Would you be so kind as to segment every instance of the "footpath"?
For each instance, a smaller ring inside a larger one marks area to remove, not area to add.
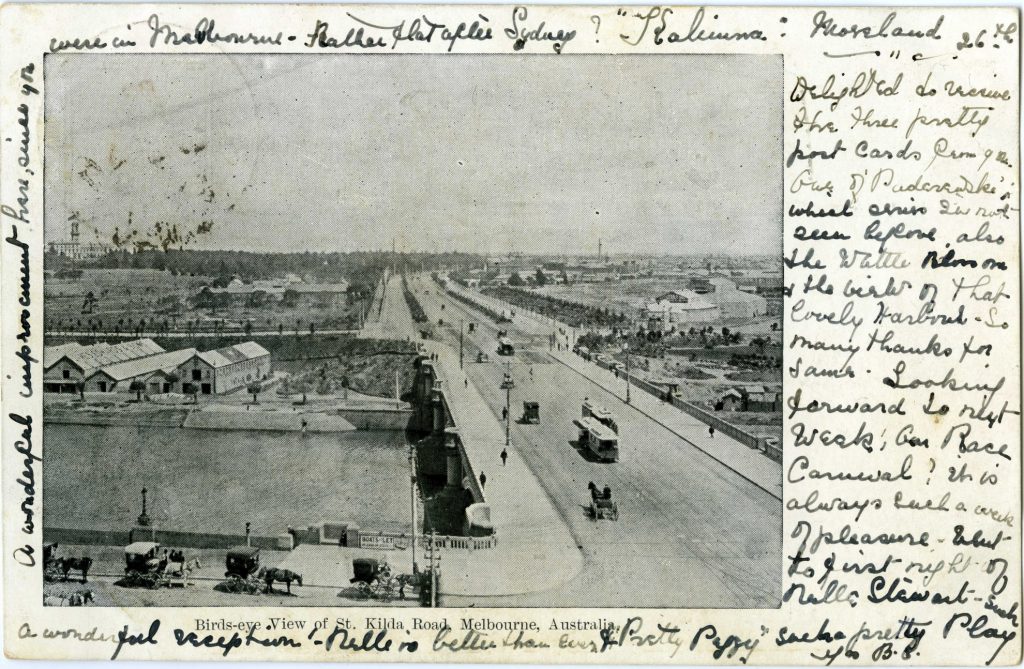
[[[500,457],[505,442],[504,429],[471,382],[468,387],[458,365],[458,355],[446,346],[432,341],[427,350],[438,355],[435,364],[472,469],[465,476],[487,475],[483,493],[489,506],[498,541],[495,548],[472,550],[442,550],[440,566],[442,577],[440,594],[469,597],[490,597],[532,593],[556,588],[573,579],[583,569],[583,556],[563,519],[554,507],[534,474],[512,445],[507,462],[503,467]]]

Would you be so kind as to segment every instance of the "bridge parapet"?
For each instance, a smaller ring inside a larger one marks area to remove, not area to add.
[[[419,427],[426,428],[440,438],[444,453],[447,484],[467,490],[474,501],[466,511],[465,528],[466,534],[474,536],[485,536],[494,533],[484,488],[464,442],[469,437],[460,427],[459,414],[465,411],[456,402],[468,400],[454,398],[445,377],[442,365],[437,361],[424,358],[420,360],[414,401],[419,405],[413,409],[421,418]]]

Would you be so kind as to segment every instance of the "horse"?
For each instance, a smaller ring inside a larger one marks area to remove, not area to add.
[[[67,599],[67,606],[74,607],[86,606],[95,601],[95,596],[92,590],[87,590],[81,593],[71,593]]]
[[[53,594],[44,596],[44,606],[77,607],[85,606],[95,601],[95,596],[92,590],[87,590],[81,593],[77,592],[66,594]]]
[[[302,576],[299,574],[286,569],[272,568],[262,568],[259,573],[258,576],[266,582],[266,588],[265,592],[269,594],[272,590],[273,583],[276,581],[286,583],[288,594],[291,594],[290,590],[291,584],[294,580],[299,586],[303,586]]]
[[[202,565],[199,558],[194,558],[187,561],[172,561],[167,564],[166,573],[176,575],[185,575],[202,568]]]
[[[80,558],[59,558],[57,562],[59,569],[63,575],[64,580],[67,582],[70,570],[79,570],[82,574],[82,583],[88,583],[87,576],[93,561],[88,557],[82,557]]]

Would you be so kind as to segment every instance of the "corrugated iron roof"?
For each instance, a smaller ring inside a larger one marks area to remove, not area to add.
[[[249,341],[211,351],[204,352],[197,354],[201,359],[212,367],[217,368],[269,355],[267,350],[255,342]]]
[[[254,341],[248,341],[235,345],[234,348],[240,351],[249,359],[270,355],[269,351]]]
[[[217,368],[223,367],[229,365],[232,361],[223,355],[219,350],[198,353],[197,356],[212,367]]]
[[[104,342],[86,346],[80,346],[63,354],[51,362],[50,367],[62,358],[68,359],[86,372],[100,367],[156,354],[163,353],[165,350],[148,337],[112,345]]]
[[[43,354],[44,367],[49,365],[52,362],[56,362],[59,358],[68,353],[82,348],[83,346],[76,342],[70,342],[64,344],[44,347],[44,356]]]
[[[117,381],[125,380],[152,373],[158,370],[176,367],[197,353],[196,349],[192,348],[166,352],[104,366],[95,373],[102,373]]]

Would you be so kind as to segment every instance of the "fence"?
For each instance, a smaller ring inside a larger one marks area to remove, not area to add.
[[[435,548],[474,550],[496,548],[498,541],[497,535],[492,535],[481,537],[470,537],[443,535],[421,535],[417,537],[417,543],[422,547],[429,547],[432,541]]]

